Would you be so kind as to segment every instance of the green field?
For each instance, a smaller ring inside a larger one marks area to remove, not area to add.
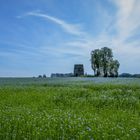
[[[0,140],[39,140],[37,139],[44,140],[113,140],[140,140],[140,79],[120,78],[77,78],[49,78],[45,79],[31,78],[0,78]]]

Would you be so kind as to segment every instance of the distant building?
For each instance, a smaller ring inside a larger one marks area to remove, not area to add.
[[[83,64],[75,64],[74,67],[74,76],[78,77],[79,76],[83,76],[84,74],[84,68]]]
[[[52,73],[51,76],[51,78],[60,77],[72,77],[74,75],[71,73],[64,73],[66,74],[58,73]]]

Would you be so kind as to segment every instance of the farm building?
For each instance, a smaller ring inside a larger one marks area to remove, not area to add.
[[[77,76],[75,77],[79,76],[83,76],[84,74],[84,68],[83,64],[75,64],[74,67],[74,76]]]

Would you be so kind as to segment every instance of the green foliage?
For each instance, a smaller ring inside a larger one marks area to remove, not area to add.
[[[102,55],[100,50],[99,49],[95,49],[95,50],[91,52],[91,61],[92,69],[94,70],[94,74],[95,72],[97,77],[98,76],[102,73],[100,73],[100,68],[102,65],[102,61],[101,57]]]
[[[80,78],[62,78],[58,79],[27,79],[4,79],[0,80],[0,140],[7,140],[11,139],[15,140],[24,139],[49,139],[47,140],[68,139],[99,140],[103,139],[104,140],[112,139],[129,140],[127,139],[135,140],[140,138],[140,92],[139,79],[112,79]]]
[[[101,48],[99,51],[99,49],[95,49],[95,50],[91,52],[91,64],[93,71],[94,69],[95,76],[113,77],[118,77],[118,70],[120,65],[118,61],[119,60],[113,60],[113,54],[111,49],[107,47],[105,47]]]

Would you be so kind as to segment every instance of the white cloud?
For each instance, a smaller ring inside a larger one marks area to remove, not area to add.
[[[36,12],[29,12],[24,15],[29,16],[35,16],[43,18],[51,21],[55,23],[56,24],[60,25],[63,29],[65,32],[75,35],[80,36],[80,35],[84,35],[85,33],[82,31],[81,26],[82,25],[77,24],[73,24],[67,23],[67,22],[63,20],[49,15]]]
[[[140,16],[139,12],[140,6],[140,1],[138,0],[114,0],[113,2],[115,3],[118,9],[117,14],[116,27],[118,31],[119,35],[119,38],[122,40],[128,39],[127,38],[132,36],[136,33],[137,33],[139,27],[140,29]]]
[[[132,41],[131,38],[132,37],[133,37],[138,34],[139,34],[140,30],[140,11],[139,13],[140,5],[140,1],[138,0],[116,0],[112,2],[117,6],[116,21],[115,27],[118,33],[118,35],[113,38],[112,43],[113,47],[114,45],[114,50],[119,54],[121,54],[121,56],[126,55],[128,58],[129,60],[131,57],[131,60],[137,58],[137,62],[138,60],[139,62],[140,58],[136,57],[139,55],[140,55],[140,40],[136,38],[135,37]],[[125,61],[127,61],[126,59]]]

